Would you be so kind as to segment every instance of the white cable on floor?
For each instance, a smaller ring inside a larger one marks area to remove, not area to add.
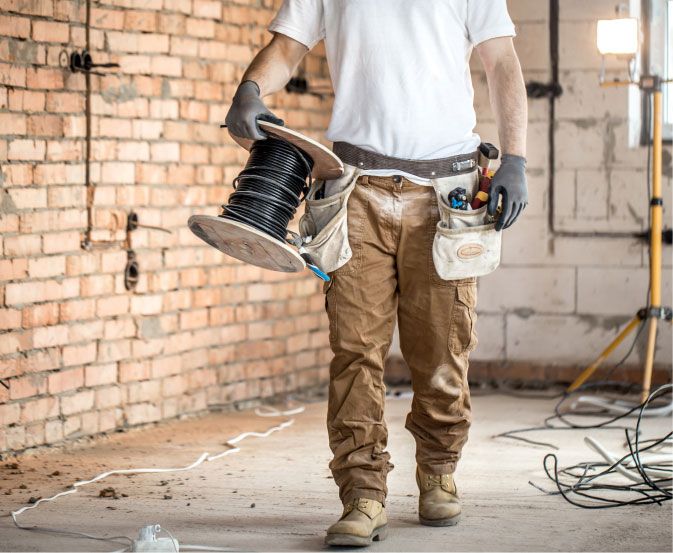
[[[617,415],[633,412],[633,416],[637,416],[638,412],[633,410],[637,404],[619,400],[612,402],[606,400],[602,398],[591,396],[579,396],[575,402],[571,404],[571,409],[573,410],[582,405],[589,405],[601,408]],[[670,416],[673,411],[673,402],[659,407],[650,407],[643,412],[643,416],[652,417]]]
[[[592,437],[588,436],[584,438],[585,443],[597,452],[612,466],[622,475],[631,480],[638,483],[643,482],[643,476],[638,472],[624,468],[621,463],[617,462],[619,458],[606,450],[605,447]],[[673,471],[669,470],[661,470],[650,468],[642,468],[647,475],[653,478],[671,478]]]
[[[16,527],[25,530],[36,530],[74,535],[104,541],[114,542],[115,539],[127,539],[133,542],[132,538],[125,536],[106,538],[101,538],[78,532],[63,530],[37,527],[33,528],[21,526],[16,518],[24,512],[37,508],[40,503],[51,501],[63,496],[77,493],[78,488],[101,480],[111,475],[116,474],[163,473],[185,471],[193,469],[206,461],[213,461],[227,455],[239,452],[241,448],[235,447],[213,456],[205,452],[194,462],[186,467],[170,468],[156,468],[118,469],[104,472],[89,480],[76,482],[72,485],[72,489],[61,492],[51,497],[39,499],[33,504],[11,512],[11,516]],[[290,419],[262,433],[256,432],[245,432],[226,442],[233,445],[248,437],[254,437],[265,438],[274,433],[290,426],[294,423],[294,419]],[[281,416],[303,412],[304,407],[287,411],[282,411],[272,408],[273,412],[265,414],[255,413],[259,416]],[[211,548],[207,546],[193,546],[183,545],[183,549],[187,548],[211,551],[230,551],[233,549],[221,548]]]

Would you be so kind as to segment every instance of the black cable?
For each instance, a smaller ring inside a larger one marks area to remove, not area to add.
[[[308,189],[306,179],[309,178],[309,187],[312,182],[311,174],[314,160],[304,152],[289,142],[270,133],[267,139],[254,142],[245,168],[233,181],[235,192],[231,194],[228,205],[222,205],[223,211],[221,217],[247,224],[283,242],[286,242],[287,228]]]
[[[673,473],[669,465],[663,469],[657,464],[643,464],[640,454],[655,447],[668,440],[673,436],[673,432],[669,432],[664,437],[652,440],[640,440],[642,420],[645,412],[652,400],[661,395],[670,394],[673,389],[673,385],[667,384],[655,389],[638,408],[639,413],[635,429],[635,439],[633,443],[628,429],[625,430],[629,453],[610,465],[604,462],[590,463],[582,463],[562,469],[558,469],[558,460],[552,452],[544,457],[543,466],[546,474],[556,485],[558,491],[551,492],[531,482],[529,484],[549,495],[561,495],[566,501],[581,508],[592,509],[611,508],[632,505],[660,504],[673,498]],[[596,481],[601,477],[617,473],[616,467],[628,458],[632,458],[635,466],[643,481],[625,485],[605,484]],[[647,472],[648,468],[671,471],[671,477],[653,479]],[[632,495],[636,494],[636,498],[621,499],[614,496],[615,492]],[[594,503],[583,503],[572,498],[571,494],[592,500]],[[560,475],[573,478],[576,480],[570,483],[561,481]],[[597,474],[588,474],[591,469],[606,467]],[[596,492],[611,492],[612,496],[596,495]],[[548,466],[548,460],[553,460],[553,471]],[[575,473],[576,469],[581,469],[581,474]],[[650,444],[643,447],[646,442]]]

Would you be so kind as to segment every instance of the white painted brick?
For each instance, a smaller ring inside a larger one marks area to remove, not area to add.
[[[529,166],[526,171],[528,191],[528,205],[523,213],[517,221],[517,224],[524,218],[546,216],[548,208],[548,184],[549,178],[547,169],[540,169]]]
[[[538,22],[547,22],[549,17],[549,3],[541,0],[518,0],[508,2],[508,12],[516,26],[521,22],[537,21]]]
[[[608,179],[605,171],[589,170],[578,170],[576,180],[576,218],[583,218],[589,220],[603,220],[607,218],[608,210]]]
[[[476,328],[478,336],[478,344],[476,348],[470,355],[471,360],[487,361],[488,360],[502,360],[505,356],[505,331],[504,316],[500,314],[494,315],[483,313],[479,313]]]
[[[608,112],[615,114],[627,114],[628,87],[600,87],[599,82],[599,74],[592,71],[564,71],[558,76],[564,91],[557,101],[555,113],[558,119],[589,119],[602,116]],[[618,76],[618,73],[608,73],[608,79]]]
[[[583,313],[607,315],[633,315],[648,302],[646,297],[649,281],[649,271],[647,267],[637,269],[616,267],[608,268],[587,268],[578,268],[578,312]],[[662,298],[664,302],[671,300],[671,270],[662,271]]]
[[[611,172],[610,187],[609,212],[610,219],[618,224],[627,232],[639,232],[647,229],[647,224],[649,207],[646,192],[646,171],[620,170]]]
[[[616,17],[615,8],[616,4],[615,0],[593,0],[589,1],[583,0],[561,0],[559,7],[559,17],[561,21],[594,21],[598,19],[607,19]]]
[[[527,130],[527,141],[526,156],[528,163],[527,168],[546,168],[548,165],[549,153],[548,122],[543,122],[533,123],[529,122]]]
[[[610,137],[606,136],[607,128],[610,123],[610,119],[604,118],[600,119],[587,119],[571,121],[557,121],[555,137],[556,153],[555,152],[556,169],[573,169],[584,168],[597,169],[604,165],[604,157],[610,150]]]
[[[549,30],[549,26],[547,22],[543,22],[529,23],[521,23],[516,25],[516,31],[517,35],[514,39],[514,44],[521,66],[524,71],[535,70],[545,70],[550,68]]]
[[[557,170],[555,174],[554,185],[554,214],[557,218],[562,217],[569,217],[574,218],[576,210],[576,182],[577,176],[575,170]]]
[[[552,365],[566,365],[570,363],[589,363],[597,357],[630,319],[629,315],[605,318],[596,317],[536,315],[528,317],[521,317],[515,314],[508,314],[506,319],[507,345],[508,358],[523,361],[543,362]],[[623,343],[614,353],[610,360],[620,358],[629,348]]]
[[[575,268],[502,267],[493,273],[479,279],[479,304],[482,309],[488,312],[515,310],[521,310],[538,313],[569,313],[575,311]]]

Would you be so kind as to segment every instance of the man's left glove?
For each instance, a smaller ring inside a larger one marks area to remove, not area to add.
[[[512,225],[527,205],[527,186],[525,172],[527,158],[515,155],[504,154],[499,168],[492,179],[487,209],[488,215],[495,216],[500,196],[502,195],[502,211],[495,225],[495,230],[499,231]]]

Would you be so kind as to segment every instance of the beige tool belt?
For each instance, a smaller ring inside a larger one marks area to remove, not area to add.
[[[314,180],[306,197],[304,214],[299,221],[299,228],[303,243],[303,247],[320,269],[328,273],[336,270],[346,264],[352,258],[352,252],[348,240],[347,211],[347,203],[362,169],[344,164],[344,172],[342,176],[336,179],[328,180]],[[324,192],[322,199],[315,199],[320,190]]]
[[[454,280],[485,275],[495,270],[500,261],[501,243],[501,232],[495,232],[492,218],[487,215],[485,206],[471,212],[449,208],[448,195],[455,187],[464,187],[471,198],[478,191],[479,175],[476,171],[429,180],[437,196],[440,219],[437,224],[432,250],[433,261],[438,275],[445,280]],[[304,248],[319,268],[328,274],[344,266],[353,257],[348,237],[347,202],[363,169],[344,163],[344,174],[336,179],[314,181],[306,197],[304,214],[298,222]],[[322,199],[315,198],[322,191]]]
[[[485,275],[494,271],[500,263],[502,233],[495,230],[493,218],[488,215],[486,206],[468,211],[449,208],[448,194],[456,187],[466,188],[468,199],[472,199],[478,190],[479,182],[479,172],[475,170],[471,173],[430,180],[436,192],[440,218],[437,224],[432,249],[433,262],[438,275],[445,280],[454,280]]]

